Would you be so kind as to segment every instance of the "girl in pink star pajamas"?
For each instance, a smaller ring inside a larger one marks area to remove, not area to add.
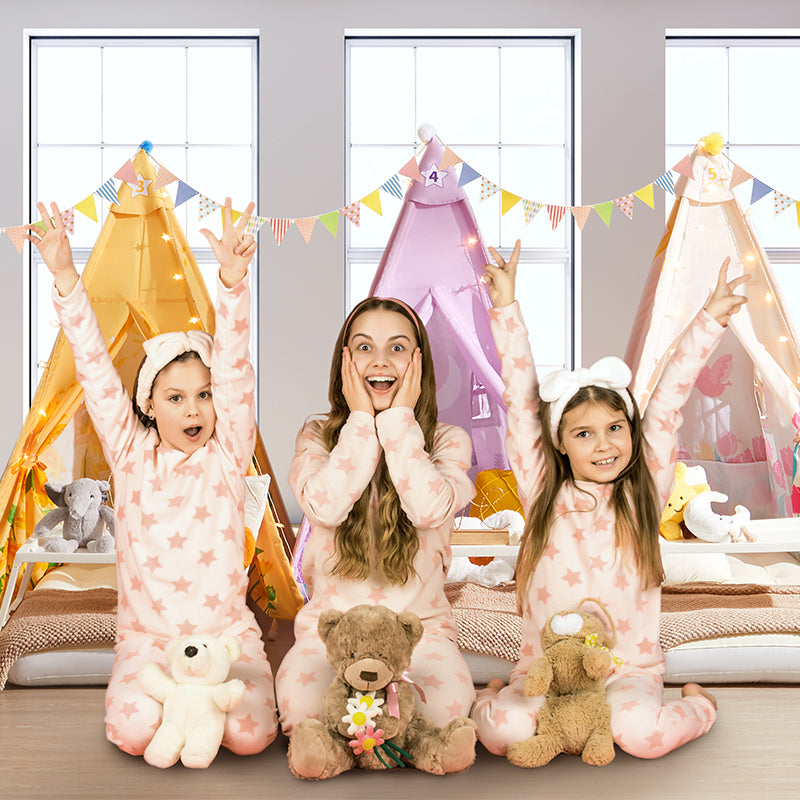
[[[332,608],[344,611],[362,603],[382,604],[397,612],[412,611],[421,618],[425,634],[415,649],[408,677],[418,686],[417,701],[420,713],[439,726],[469,713],[475,694],[470,672],[457,646],[455,625],[443,585],[451,556],[449,544],[454,515],[469,502],[475,491],[466,473],[471,464],[471,441],[463,429],[437,422],[434,373],[427,335],[417,315],[402,302],[371,297],[355,307],[341,329],[334,350],[329,393],[331,410],[326,418],[307,422],[298,435],[289,481],[312,528],[303,553],[303,569],[311,600],[295,617],[295,644],[286,655],[275,677],[281,724],[287,735],[304,718],[321,719],[324,693],[334,676],[316,628],[321,611]]]
[[[76,375],[83,388],[86,405],[114,477],[118,596],[116,656],[106,695],[106,729],[108,739],[129,754],[142,755],[160,722],[162,706],[143,691],[136,676],[141,665],[152,660],[168,670],[164,649],[173,638],[194,633],[229,634],[240,638],[242,654],[229,673],[246,684],[245,700],[227,715],[223,745],[237,754],[260,753],[277,735],[273,681],[256,620],[246,605],[247,580],[244,562],[244,478],[252,457],[255,436],[254,373],[249,358],[250,293],[246,270],[256,248],[252,236],[243,234],[253,204],[233,226],[230,199],[225,202],[225,230],[221,240],[204,231],[220,264],[215,337],[196,331],[163,334],[145,343],[146,357],[139,371],[134,407],[115,369],[84,286],[77,273],[60,213],[52,203],[53,217],[39,204],[46,233],[31,225],[28,239],[36,245],[54,277],[54,305],[75,359]]]
[[[513,294],[520,242],[507,262],[492,249],[496,265],[485,266],[493,308],[490,313],[493,333],[501,361],[508,415],[507,450],[524,507],[530,508],[517,566],[518,597],[523,619],[520,657],[507,686],[495,679],[479,692],[472,712],[481,742],[493,753],[506,756],[510,746],[533,736],[543,697],[527,697],[522,689],[529,665],[543,654],[539,636],[547,620],[555,613],[576,608],[584,598],[598,598],[616,625],[617,642],[613,652],[623,663],[613,669],[606,682],[614,740],[626,753],[645,758],[659,757],[707,732],[716,718],[716,700],[698,684],[686,684],[679,701],[663,705],[664,658],[659,643],[661,565],[658,538],[659,516],[671,491],[678,431],[682,421],[680,410],[698,374],[720,338],[731,314],[746,300],[732,292],[748,275],[726,282],[727,261],[722,265],[716,290],[680,342],[641,419],[629,389],[630,370],[619,358],[602,359],[589,369],[551,373],[538,385],[527,331]]]

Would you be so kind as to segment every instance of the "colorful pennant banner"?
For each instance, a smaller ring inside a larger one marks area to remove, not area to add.
[[[675,195],[675,180],[673,173],[694,179],[690,155],[685,156],[669,170],[638,189],[619,197],[590,205],[570,206],[548,203],[528,198],[505,189],[477,171],[447,146],[440,164],[434,168],[436,176],[421,173],[416,158],[411,158],[393,175],[363,197],[337,209],[317,215],[297,218],[254,216],[249,220],[246,231],[255,235],[267,222],[279,246],[292,226],[296,226],[304,241],[309,243],[318,221],[335,239],[338,235],[340,217],[344,217],[356,226],[360,226],[362,205],[379,216],[383,214],[381,192],[402,201],[407,187],[417,180],[429,185],[444,185],[445,181],[455,180],[461,188],[480,179],[479,198],[482,202],[500,193],[501,216],[520,206],[526,224],[530,224],[542,208],[546,209],[548,219],[553,230],[557,229],[568,209],[581,232],[594,211],[606,226],[610,228],[614,206],[632,221],[635,197],[651,209],[655,208],[653,187],[657,186],[668,194]],[[155,181],[145,180],[136,172],[131,158],[89,195],[62,213],[65,227],[71,235],[75,230],[75,210],[97,223],[98,219],[95,194],[110,204],[118,204],[118,186],[114,179],[129,185],[132,197],[163,189],[170,184],[177,183],[174,203],[177,207],[198,196],[198,220],[222,208],[222,204],[187,184],[158,162]],[[730,188],[734,188],[752,179],[750,206],[774,192],[774,212],[777,216],[794,204],[800,228],[800,201],[772,187],[731,161]],[[23,224],[0,228],[18,251],[22,251],[26,229]],[[242,213],[233,211],[234,222]]]

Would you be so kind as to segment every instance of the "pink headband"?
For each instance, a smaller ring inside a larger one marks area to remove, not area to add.
[[[345,323],[342,339],[343,345],[346,345],[348,332],[353,320],[363,304],[369,300],[380,300],[392,302],[403,308],[408,314],[415,326],[419,343],[421,344],[421,336],[420,325],[417,316],[411,307],[403,301],[395,297],[370,297],[360,302],[350,313]]]
[[[136,396],[136,405],[146,415],[151,407],[150,397],[156,376],[161,370],[177,357],[186,352],[196,352],[205,366],[210,369],[213,339],[207,332],[191,330],[190,331],[168,332],[147,340],[143,344],[146,357],[139,372]]]

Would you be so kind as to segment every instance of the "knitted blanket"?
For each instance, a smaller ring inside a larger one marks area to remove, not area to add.
[[[446,584],[445,591],[451,604],[458,631],[458,645],[460,650],[468,651],[501,658],[513,663],[518,660],[521,636],[521,617],[517,614],[516,599],[516,583],[508,583],[489,588],[474,583],[461,582]]]
[[[0,633],[0,691],[5,687],[9,671],[17,659],[32,653],[50,650],[113,644],[115,640],[117,592],[106,587],[81,591],[42,589],[27,594],[22,602]]]
[[[661,646],[666,650],[688,642],[755,634],[797,634],[800,647],[800,586],[769,586],[750,584],[691,583],[662,587]],[[458,628],[458,646],[462,650],[500,658],[512,662],[518,661],[521,636],[521,620],[516,611],[515,583],[489,588],[472,583],[447,584],[445,591],[451,603]]]
[[[743,635],[764,634],[797,634],[800,647],[800,586],[769,586],[757,584],[723,584],[699,582],[662,587],[661,646],[666,650],[688,642]]]

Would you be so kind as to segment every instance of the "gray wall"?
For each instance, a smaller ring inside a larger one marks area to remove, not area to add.
[[[131,5],[98,0],[39,0],[35,4],[0,0],[0,74],[4,78],[0,160],[0,223],[15,224],[27,218],[23,208],[23,29],[121,29],[256,28],[261,31],[260,211],[288,217],[305,216],[341,206],[345,202],[344,177],[344,33],[346,29],[580,29],[579,160],[581,174],[578,199],[586,204],[616,197],[655,178],[664,168],[664,36],[667,29],[800,29],[800,4],[793,0],[746,1],[672,0],[657,2],[630,0],[406,0],[396,3],[361,0],[139,0]],[[285,481],[296,431],[309,413],[325,411],[330,352],[344,309],[343,240],[316,234],[309,247],[293,233],[279,249],[269,235],[261,236],[260,333],[261,429],[285,500],[295,520],[300,514]],[[663,193],[656,191],[656,213],[640,210],[631,224],[619,219],[609,230],[596,219],[588,225],[581,241],[581,351],[584,364],[606,354],[622,355],[649,264],[663,227]],[[5,238],[0,243],[0,279],[6,307],[0,317],[0,367],[6,390],[0,394],[0,462],[10,453],[23,418],[23,303],[23,260]]]

